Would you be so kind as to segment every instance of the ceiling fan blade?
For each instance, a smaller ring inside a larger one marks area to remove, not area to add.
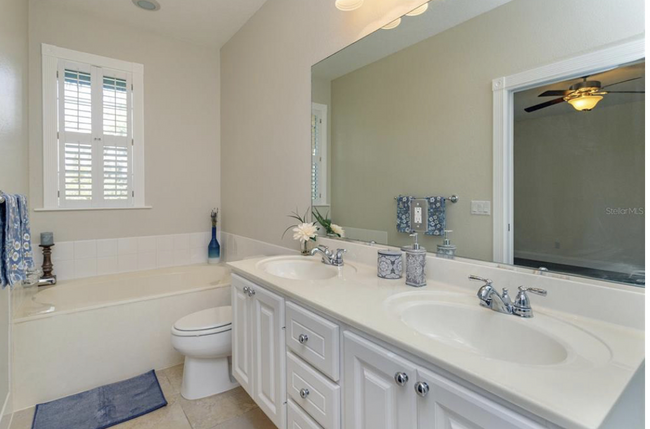
[[[557,104],[561,103],[565,101],[563,97],[562,98],[558,98],[550,101],[526,108],[524,110],[529,113]]]
[[[607,94],[645,94],[645,91],[606,91]]]
[[[537,96],[539,97],[543,97],[556,96],[554,97],[561,96],[565,96],[572,92],[573,91],[567,90],[549,90]]]
[[[611,84],[604,86],[600,89],[603,89],[616,85],[632,81],[636,80],[641,79],[644,77],[642,76],[634,78],[625,80]]]

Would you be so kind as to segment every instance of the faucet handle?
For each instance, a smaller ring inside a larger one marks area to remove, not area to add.
[[[530,287],[526,287],[522,285],[518,287],[519,291],[524,292],[529,292],[542,296],[547,296],[547,290],[539,288]]]
[[[491,286],[493,282],[491,281],[493,280],[474,275],[470,275],[469,274],[468,279],[475,281],[479,281],[483,282],[486,286]]]

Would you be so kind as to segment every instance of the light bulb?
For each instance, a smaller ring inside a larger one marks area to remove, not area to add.
[[[351,11],[356,9],[362,6],[364,0],[336,0],[335,4],[338,9],[344,11]]]
[[[398,18],[387,25],[383,27],[381,28],[387,30],[393,29],[400,25],[401,21],[401,18]]]
[[[410,16],[411,17],[420,15],[424,13],[428,8],[428,3],[425,3],[425,4],[415,9],[410,12],[406,13],[406,16]]]
[[[576,110],[581,111],[589,111],[596,107],[596,106],[603,98],[602,96],[594,95],[583,95],[576,98],[569,99],[568,101]]]

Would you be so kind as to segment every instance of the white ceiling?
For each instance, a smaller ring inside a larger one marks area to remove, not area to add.
[[[380,29],[322,61],[312,67],[312,75],[323,80],[332,80],[372,63],[401,50],[505,4],[513,0],[430,0],[428,9],[424,14],[413,17],[403,16],[400,26],[391,30]]]
[[[158,0],[161,6],[159,11],[151,12],[143,10],[135,6],[131,0],[33,0],[37,2],[74,10],[124,24],[137,27],[188,42],[218,49],[226,43],[263,4],[267,0]]]

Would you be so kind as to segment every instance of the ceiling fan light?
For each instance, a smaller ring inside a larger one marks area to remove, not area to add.
[[[338,9],[344,11],[352,11],[362,6],[364,0],[336,0],[335,4]]]
[[[415,9],[410,12],[406,13],[406,17],[407,16],[411,17],[420,15],[424,13],[428,8],[428,3],[425,3],[425,4]]]
[[[589,111],[596,107],[596,106],[604,97],[597,95],[583,95],[578,97],[574,98],[568,100],[568,103],[572,105],[576,110],[581,111]]]
[[[382,27],[382,29],[387,30],[393,29],[400,25],[401,21],[401,18],[397,18],[397,19]]]

